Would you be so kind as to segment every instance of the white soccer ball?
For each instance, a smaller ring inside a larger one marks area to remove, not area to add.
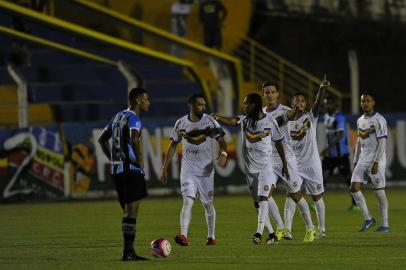
[[[171,252],[171,245],[169,241],[163,238],[160,238],[153,240],[150,245],[150,252],[153,256],[158,257],[164,258],[168,256]]]

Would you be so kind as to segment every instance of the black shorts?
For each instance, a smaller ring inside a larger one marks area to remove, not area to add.
[[[349,176],[351,175],[349,154],[347,154],[340,157],[327,157],[323,158],[322,165],[323,170],[328,170],[332,173],[336,167],[337,168],[338,168],[341,175],[344,176]]]
[[[118,199],[121,205],[131,203],[142,199],[148,196],[144,175],[139,172],[131,171],[128,173],[113,174],[112,176],[116,189],[118,195]]]

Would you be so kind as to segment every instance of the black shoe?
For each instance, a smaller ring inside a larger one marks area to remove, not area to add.
[[[136,255],[135,251],[133,249],[132,251],[124,252],[122,257],[122,261],[143,261],[148,260],[150,259],[140,256]]]
[[[262,235],[259,233],[255,233],[251,239],[254,244],[259,244],[261,243]]]
[[[276,233],[270,233],[268,236],[268,237],[266,241],[267,244],[276,244],[278,243],[278,239],[276,235],[274,234]]]

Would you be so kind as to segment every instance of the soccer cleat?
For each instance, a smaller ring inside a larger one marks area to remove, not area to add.
[[[253,239],[251,239],[254,244],[259,244],[261,243],[262,235],[259,233],[255,233],[252,238]]]
[[[276,234],[278,241],[284,238],[284,236],[288,234],[288,230],[285,228],[281,229],[277,229],[276,231]]]
[[[359,231],[360,232],[366,231],[368,229],[376,224],[376,220],[373,218],[370,219],[365,221],[363,225]]]
[[[146,258],[141,256],[136,255],[136,254],[134,250],[129,250],[131,251],[127,251],[123,252],[122,261],[141,261],[150,260]]]
[[[276,235],[274,234],[276,233],[270,233],[268,236],[267,241],[266,239],[266,244],[276,244],[278,243],[278,239]]]
[[[376,230],[376,232],[390,232],[390,228],[385,226],[379,226]]]
[[[361,211],[360,210],[359,206],[355,205],[351,205],[348,209],[348,211],[355,212]]]
[[[206,242],[206,245],[216,245],[216,240],[210,237],[209,237]]]
[[[315,234],[315,239],[322,239],[326,237],[326,235],[325,231],[324,231],[317,229],[316,233]]]
[[[303,242],[307,243],[312,242],[314,241],[315,237],[316,230],[314,229],[310,229],[312,230],[306,230],[305,236]]]
[[[176,235],[174,239],[176,243],[180,245],[181,246],[188,246],[188,240],[186,236],[182,235]]]
[[[288,229],[287,232],[283,237],[284,240],[292,240],[292,235],[290,231]]]
[[[309,210],[315,212],[316,211],[316,207],[314,201],[312,201],[308,203]]]

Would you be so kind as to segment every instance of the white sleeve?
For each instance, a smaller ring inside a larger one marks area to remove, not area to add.
[[[182,138],[181,139],[180,132],[180,127],[181,121],[179,120],[177,120],[173,129],[171,135],[170,139],[175,142],[180,142]]]
[[[378,117],[376,120],[375,124],[375,128],[376,136],[378,140],[382,138],[387,138],[387,125],[386,120],[382,117]]]

